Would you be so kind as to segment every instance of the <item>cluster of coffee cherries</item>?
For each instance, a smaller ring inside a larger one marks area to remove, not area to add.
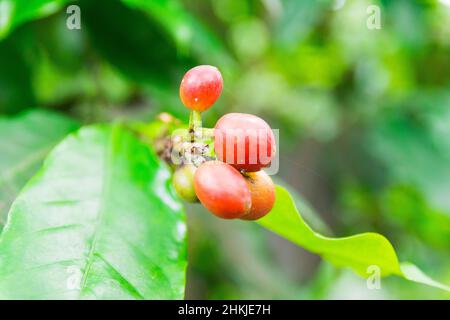
[[[201,113],[207,110],[214,104],[221,94],[223,86],[222,75],[216,67],[204,65],[191,68],[182,79],[180,87],[180,98],[183,103],[191,112],[188,141],[193,146],[209,146],[201,144],[206,136],[213,139],[215,156],[211,157],[202,155],[202,151],[196,155],[202,161],[193,161],[178,166],[173,177],[174,186],[180,197],[189,202],[195,202],[199,201],[212,213],[218,217],[228,219],[256,220],[264,216],[271,211],[275,201],[275,189],[271,178],[261,169],[270,165],[276,151],[275,138],[269,125],[262,119],[254,115],[239,113],[229,113],[220,118],[213,129],[201,128]]]

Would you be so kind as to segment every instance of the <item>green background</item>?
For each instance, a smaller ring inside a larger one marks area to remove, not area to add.
[[[277,176],[303,196],[314,209],[311,220],[327,234],[341,236],[368,231],[380,232],[392,242],[401,260],[412,261],[428,274],[445,283],[450,282],[450,6],[438,1],[384,1],[348,0],[340,7],[333,1],[251,0],[164,0],[82,1],[0,0],[0,114],[9,117],[29,109],[40,108],[58,111],[84,124],[122,119],[149,121],[162,110],[187,120],[188,112],[178,99],[178,85],[185,71],[197,64],[215,64],[224,75],[224,92],[216,105],[205,114],[205,124],[212,127],[219,116],[229,112],[245,112],[259,115],[280,131],[280,171]],[[446,298],[446,293],[396,278],[382,279],[382,290],[367,290],[365,280],[344,269],[339,270],[312,254],[250,223],[222,221],[214,218],[197,206],[188,206],[189,262],[186,298],[319,298]],[[66,7],[73,3],[81,7],[81,30],[68,30]],[[376,4],[381,8],[381,30],[367,29],[368,6]],[[66,124],[57,131],[67,131]]]

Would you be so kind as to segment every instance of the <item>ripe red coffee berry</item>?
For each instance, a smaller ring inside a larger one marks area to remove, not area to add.
[[[240,218],[244,220],[255,220],[259,219],[263,217],[271,211],[274,205],[276,196],[275,195],[275,187],[273,181],[267,173],[263,171],[259,171],[245,174],[244,176],[251,193],[251,200],[252,204],[249,213]]]
[[[275,138],[269,125],[262,119],[254,115],[239,113],[229,113],[220,118],[216,124],[214,132],[215,141],[214,145],[217,158],[222,161],[232,165],[239,170],[243,170],[247,172],[253,172],[261,170],[261,168],[269,166],[276,153]]]
[[[207,65],[200,65],[189,70],[184,76],[180,85],[180,98],[183,104],[189,109],[202,112],[210,108],[219,97],[222,91],[223,81],[220,71],[215,67]]]
[[[194,178],[194,185],[196,194],[202,204],[211,212],[215,215],[221,218],[228,219],[240,218],[248,213],[251,207],[251,194],[247,182],[240,172],[231,166],[225,163],[217,161],[211,161],[202,164],[196,171]]]

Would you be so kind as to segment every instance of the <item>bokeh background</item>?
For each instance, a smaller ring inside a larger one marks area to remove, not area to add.
[[[206,125],[212,127],[218,118],[229,111],[258,114],[280,131],[280,171],[276,178],[289,186],[310,205],[305,217],[318,230],[330,235],[344,236],[367,231],[381,232],[392,242],[402,261],[413,261],[428,274],[445,283],[450,284],[450,0],[355,0],[325,1],[269,0],[90,0],[72,2],[81,8],[81,31],[66,28],[67,1],[51,1],[53,5],[43,6],[37,18],[27,10],[42,1],[1,0],[0,12],[13,2],[20,17],[18,25],[0,25],[0,114],[13,115],[30,108],[45,108],[59,111],[86,123],[126,119],[150,120],[160,112],[168,112],[187,120],[188,112],[178,99],[178,84],[185,71],[199,63],[218,66],[224,77],[224,91],[218,103],[205,114]],[[338,270],[321,259],[251,223],[224,221],[212,217],[199,206],[188,206],[189,262],[187,298],[280,299],[410,299],[449,298],[444,292],[395,278],[382,279],[382,290],[367,290],[365,280],[346,270]],[[369,5],[378,5],[381,11],[381,29],[367,29]]]

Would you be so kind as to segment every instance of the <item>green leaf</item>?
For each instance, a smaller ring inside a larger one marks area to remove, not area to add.
[[[146,146],[120,125],[104,126],[85,127],[68,137],[53,150],[46,160],[41,170],[27,185],[12,206],[9,217],[0,241],[0,299],[181,299],[184,294],[186,259],[185,217],[181,205],[175,197],[171,188],[169,171]]]
[[[283,180],[277,177],[273,177],[273,182],[282,187],[289,193],[292,198],[297,209],[302,212],[302,216],[306,223],[319,232],[325,235],[333,235],[331,230],[319,214],[297,190],[288,184]]]
[[[347,237],[336,238],[326,237],[312,230],[305,222],[297,210],[293,200],[287,191],[278,185],[276,191],[277,200],[273,209],[267,216],[259,220],[258,223],[273,232],[278,234],[283,237],[312,252],[319,254],[326,260],[339,267],[348,267],[354,270],[358,274],[364,277],[370,276],[373,273],[368,271],[369,266],[377,266],[380,270],[381,276],[396,275],[412,281],[440,288],[445,290],[450,291],[450,287],[439,283],[426,276],[416,267],[410,264],[400,264],[395,251],[390,242],[382,235],[375,233],[367,233],[359,234]]]
[[[0,0],[0,39],[6,36],[12,29],[25,22],[30,20],[47,16],[56,12],[66,3],[69,2],[66,0]]]
[[[38,170],[43,160],[49,151],[63,138],[69,133],[78,127],[76,122],[66,117],[46,111],[40,110],[35,110],[20,115],[13,118],[0,118],[0,148],[1,152],[0,161],[0,224],[3,225],[8,211],[11,204],[21,189],[32,175]]]

